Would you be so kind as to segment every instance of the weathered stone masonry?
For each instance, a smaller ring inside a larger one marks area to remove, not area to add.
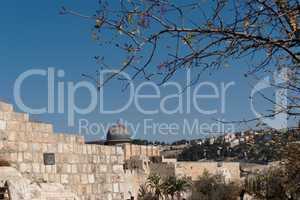
[[[54,134],[52,125],[43,123],[30,122],[28,114],[14,112],[12,105],[0,102],[0,159],[8,161],[25,176],[30,179],[45,182],[61,183],[79,196],[82,200],[91,199],[89,200],[104,199],[123,199],[124,190],[122,191],[124,180],[123,164],[124,162],[124,154],[121,147],[113,146],[89,145],[85,144],[82,136],[62,134]],[[44,165],[43,153],[55,153],[55,165]]]

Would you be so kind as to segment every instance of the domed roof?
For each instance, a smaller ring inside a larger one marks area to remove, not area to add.
[[[107,135],[107,142],[130,142],[131,140],[130,135],[127,128],[122,124],[118,123],[109,128]]]

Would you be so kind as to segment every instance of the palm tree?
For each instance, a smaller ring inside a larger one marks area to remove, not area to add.
[[[182,192],[186,192],[191,186],[190,182],[185,178],[169,177],[168,177],[164,183],[164,192],[166,195],[166,196],[170,195],[172,200],[174,200],[174,197],[177,196],[177,199],[181,199],[181,196]]]
[[[138,200],[151,200],[155,199],[154,194],[153,192],[149,191],[149,187],[148,189],[147,185],[141,185],[139,191],[138,196]]]
[[[159,200],[160,197],[163,197],[163,188],[164,184],[161,177],[159,175],[155,174],[151,174],[148,178],[147,181],[147,185],[150,189],[150,190],[154,192],[154,200]]]

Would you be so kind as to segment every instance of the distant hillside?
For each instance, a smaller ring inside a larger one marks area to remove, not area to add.
[[[299,130],[291,130],[284,132],[280,132],[272,130],[264,131],[248,133],[244,134],[245,135],[237,134],[230,137],[228,136],[220,136],[216,138],[210,138],[196,144],[191,145],[184,149],[181,154],[178,155],[178,160],[183,161],[196,161],[205,159],[209,160],[222,161],[243,161],[259,163],[265,163],[280,160],[282,152],[283,147],[285,147],[287,143],[294,142],[300,142],[300,134]]]

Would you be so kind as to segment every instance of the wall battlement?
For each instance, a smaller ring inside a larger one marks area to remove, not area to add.
[[[60,183],[69,188],[83,200],[88,199],[92,200],[101,199],[109,200],[118,199],[124,199],[124,193],[122,190],[124,182],[124,173],[123,169],[124,157],[124,153],[121,147],[116,146],[90,145],[84,143],[84,137],[75,135],[65,134],[56,134],[54,133],[52,124],[30,121],[28,114],[14,112],[12,105],[0,101],[0,159],[8,161],[10,164],[21,172],[23,176],[36,180],[40,180],[41,182]],[[55,165],[44,165],[44,153],[53,153],[55,156]]]

